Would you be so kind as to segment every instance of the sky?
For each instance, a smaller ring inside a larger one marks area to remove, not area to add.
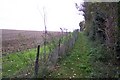
[[[83,0],[0,0],[0,29],[9,29],[26,30],[35,30],[40,31],[44,30],[44,12],[45,14],[46,26],[48,31],[60,31],[60,28],[65,28],[69,30],[67,31],[71,31],[75,29],[79,29],[79,22],[84,20],[84,18],[81,12],[81,15],[78,15],[78,13],[79,13],[75,7],[75,3],[82,4]]]

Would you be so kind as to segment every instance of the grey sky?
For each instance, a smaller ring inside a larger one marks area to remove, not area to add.
[[[57,30],[58,32],[60,27],[65,28],[66,28],[71,31],[74,29],[79,28],[78,23],[83,20],[84,20],[84,17],[81,15],[76,14],[78,13],[77,9],[75,7],[75,2],[79,3],[83,1],[81,0],[0,0],[0,29],[12,29],[29,30],[44,30],[44,26],[43,17],[43,7],[45,7],[46,18],[47,30],[55,31]]]

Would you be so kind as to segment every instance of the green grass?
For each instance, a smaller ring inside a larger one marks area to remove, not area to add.
[[[34,65],[34,64],[37,52],[37,49],[31,49],[29,50],[28,50],[20,52],[12,53],[8,55],[2,57],[2,68],[3,66],[2,71],[2,76],[5,77],[10,77],[18,73],[22,70],[25,70],[23,69],[31,65],[35,66]],[[44,47],[41,47],[40,50],[40,56],[43,56],[44,51]],[[47,45],[46,48],[46,52],[47,56],[49,52],[50,53],[49,47]]]
[[[28,51],[13,53],[3,57],[2,59],[3,63],[2,68],[3,66],[2,70],[3,68],[2,75],[3,73],[3,77],[9,77],[15,74],[21,70],[22,69],[28,66],[29,65],[31,65],[29,64],[35,60],[36,51],[37,50],[33,49],[29,51]]]
[[[91,47],[87,40],[83,34],[84,33],[80,33],[79,37],[75,45],[74,44],[74,48],[75,49],[71,50],[70,55],[69,55],[65,57],[59,62],[58,61],[58,66],[56,66],[54,70],[50,72],[52,73],[49,75],[48,76],[48,77],[61,78],[80,78],[78,77],[85,78],[90,77],[91,70],[92,70],[91,66],[89,62],[89,57],[90,47]],[[60,68],[57,68],[58,67]]]

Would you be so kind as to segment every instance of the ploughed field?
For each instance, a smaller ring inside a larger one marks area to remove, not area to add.
[[[20,30],[16,30],[2,29],[2,52],[4,56],[6,53],[11,53],[25,50],[29,49],[34,48],[39,44],[42,45],[44,42],[44,31],[34,31]],[[61,32],[57,32],[49,31],[47,33],[47,41],[51,41],[52,39],[56,40],[54,39],[60,39],[58,38],[62,37],[62,33]]]

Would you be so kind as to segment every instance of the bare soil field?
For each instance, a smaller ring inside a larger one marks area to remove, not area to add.
[[[20,30],[16,30],[2,29],[2,53],[11,53],[19,51],[27,50],[28,49],[35,48],[38,44],[42,45],[44,41],[43,42],[44,36],[44,32],[42,31],[32,31]],[[59,38],[63,35],[62,34],[61,32],[56,32],[48,31],[47,34],[47,41],[49,41],[54,38],[55,40],[55,38]]]

